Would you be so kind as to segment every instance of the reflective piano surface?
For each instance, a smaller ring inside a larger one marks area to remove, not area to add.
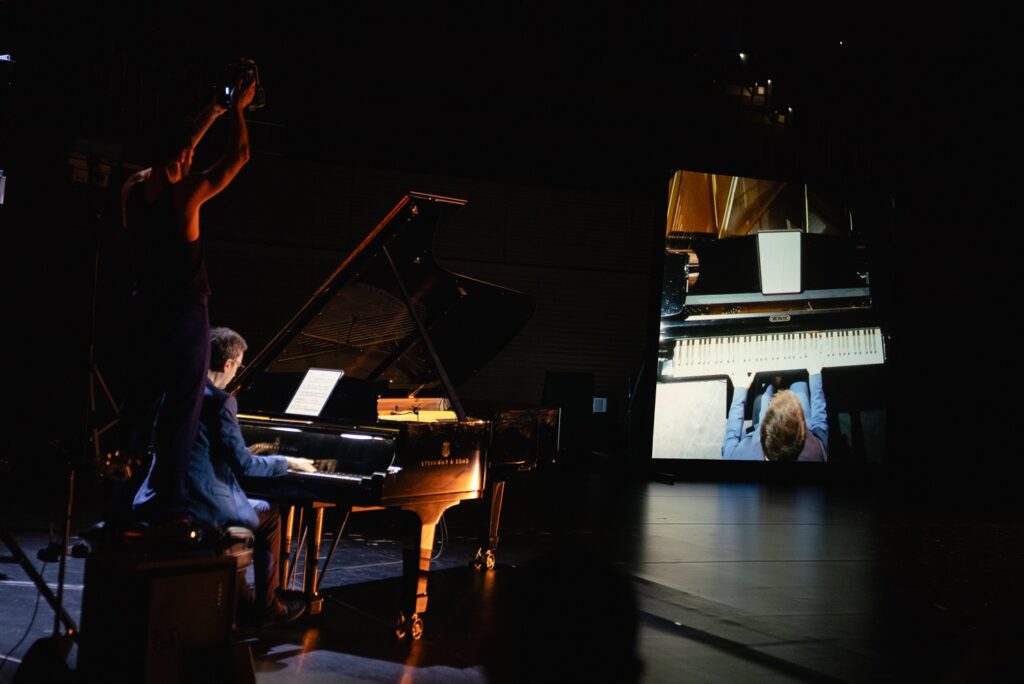
[[[518,332],[533,313],[533,301],[527,295],[447,271],[435,263],[431,248],[434,231],[466,201],[410,192],[385,217],[251,362],[232,387],[239,401],[239,420],[247,442],[261,452],[314,458],[319,473],[290,473],[278,478],[247,478],[242,484],[250,495],[306,506],[312,545],[306,558],[317,559],[324,503],[340,506],[344,512],[383,508],[403,510],[419,526],[418,543],[403,550],[403,593],[397,633],[420,638],[427,601],[427,581],[435,527],[444,511],[462,501],[483,498],[488,518],[481,523],[481,545],[475,564],[492,566],[505,477],[509,470],[528,470],[553,457],[557,448],[558,409],[494,411],[481,416],[469,416],[455,390]],[[287,414],[292,397],[311,367],[344,371],[317,416]],[[314,613],[322,604],[318,596],[318,571],[315,561],[306,567],[305,589]]]

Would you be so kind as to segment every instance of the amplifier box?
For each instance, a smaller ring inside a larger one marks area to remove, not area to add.
[[[187,557],[155,557],[93,554],[86,563],[78,664],[80,681],[88,683],[132,682],[136,684],[166,684],[231,681],[231,659],[230,638],[235,600],[236,566],[234,558],[210,555]]]

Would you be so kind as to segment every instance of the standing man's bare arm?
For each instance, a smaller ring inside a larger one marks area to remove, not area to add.
[[[229,110],[230,128],[225,153],[211,168],[198,174],[191,174],[184,179],[175,199],[175,203],[186,241],[191,242],[200,237],[199,210],[202,204],[219,193],[229,185],[249,159],[249,142],[244,110],[251,102],[255,93],[255,81],[249,80],[238,85],[236,92],[242,93],[235,100]],[[194,143],[199,140],[215,119],[215,114],[210,120],[203,119],[197,123],[197,132],[193,138]],[[206,111],[206,116],[217,110],[215,106]]]
[[[194,120],[195,129],[191,141],[191,147],[195,148],[199,143],[215,120],[228,110],[220,105],[215,100],[196,116]]]

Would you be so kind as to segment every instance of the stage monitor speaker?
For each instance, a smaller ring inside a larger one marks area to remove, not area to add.
[[[218,556],[155,558],[140,556],[108,556],[97,554],[89,558],[86,565],[78,661],[79,681],[87,683],[184,684],[233,681],[230,639],[235,602],[236,564],[234,558]]]

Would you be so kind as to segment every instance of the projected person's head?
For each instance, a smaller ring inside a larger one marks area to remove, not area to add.
[[[781,390],[772,397],[760,427],[760,437],[763,450],[768,460],[777,461],[795,461],[803,449],[806,438],[806,426],[803,411],[797,395],[788,390]]]

